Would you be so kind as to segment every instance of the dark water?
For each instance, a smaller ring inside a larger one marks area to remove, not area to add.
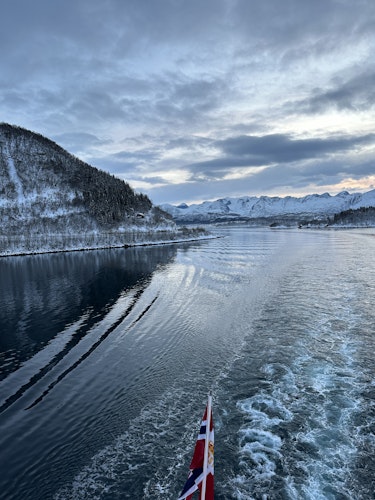
[[[267,230],[239,227],[219,230],[224,238],[186,245],[98,251],[0,259],[0,499],[176,499],[184,483],[207,392],[214,392],[216,499],[374,499],[375,486],[375,232],[371,230],[329,231]]]

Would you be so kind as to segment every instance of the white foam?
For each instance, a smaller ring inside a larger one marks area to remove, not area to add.
[[[250,398],[238,402],[237,405],[240,410],[246,414],[251,420],[252,425],[258,428],[267,428],[278,425],[282,422],[290,421],[293,417],[291,412],[283,405],[281,401],[273,397],[268,396],[263,393],[260,393]]]
[[[71,500],[100,499],[104,495],[118,494],[118,488],[121,483],[131,482],[135,487],[139,487],[138,494],[133,498],[152,498],[156,500],[160,499],[171,498],[171,490],[175,491],[179,483],[182,489],[181,478],[187,477],[186,460],[192,450],[185,446],[181,448],[180,441],[184,443],[194,442],[199,421],[194,425],[187,421],[181,432],[180,440],[174,442],[166,452],[163,436],[168,440],[170,429],[179,425],[175,420],[179,414],[179,409],[184,406],[187,414],[194,414],[189,405],[184,394],[181,390],[176,389],[168,392],[155,404],[146,406],[137,417],[130,422],[127,431],[116,438],[113,442],[96,453],[74,478],[72,482],[67,484],[55,494],[54,500]],[[149,479],[142,485],[136,485],[133,478],[135,471]]]
[[[239,464],[242,472],[232,480],[232,486],[237,498],[252,498],[246,494],[246,489],[252,491],[255,483],[261,483],[270,480],[276,473],[277,461],[282,459],[282,451],[283,441],[278,432],[279,424],[292,420],[292,415],[282,402],[274,397],[261,392],[249,398],[237,402],[237,406],[244,415],[244,423],[239,432],[240,460]],[[268,367],[269,374],[272,371]]]

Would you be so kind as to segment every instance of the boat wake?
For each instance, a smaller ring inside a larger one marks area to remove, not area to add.
[[[231,481],[233,497],[242,499],[283,497],[293,499],[335,499],[370,498],[371,494],[368,482],[361,482],[359,464],[368,458],[369,439],[374,443],[372,430],[375,424],[374,403],[368,396],[369,377],[365,369],[358,366],[356,361],[360,344],[349,328],[346,332],[322,331],[319,338],[314,333],[295,346],[297,357],[288,365],[280,363],[267,363],[260,367],[263,378],[260,390],[252,395],[237,402],[237,407],[242,417],[237,436],[240,451],[237,466],[239,471]]]
[[[161,499],[176,497],[186,481],[191,450],[181,445],[194,441],[199,420],[192,425],[190,419],[180,422],[180,415],[182,406],[188,415],[198,414],[194,404],[186,400],[186,393],[178,388],[167,392],[156,402],[145,407],[138,416],[131,421],[126,431],[120,435],[110,444],[102,449],[91,458],[90,462],[77,473],[73,481],[62,488],[55,494],[54,500],[70,500],[132,498],[146,498]],[[179,428],[178,442],[169,430]],[[135,476],[142,477],[144,481],[134,481]]]

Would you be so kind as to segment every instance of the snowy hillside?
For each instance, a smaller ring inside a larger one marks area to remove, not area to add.
[[[0,254],[23,253],[108,246],[116,246],[169,239],[175,239],[180,232],[169,215],[153,205],[146,195],[135,193],[127,183],[105,172],[92,167],[70,154],[51,140],[33,132],[1,122],[0,127]]]
[[[333,215],[346,210],[375,206],[375,189],[366,193],[354,193],[342,192],[335,196],[331,196],[327,193],[321,195],[315,194],[299,198],[293,197],[269,197],[265,196],[257,197],[225,198],[211,202],[207,201],[200,204],[174,206],[165,204],[160,207],[171,214],[176,222],[215,222],[236,220],[261,221],[268,223],[275,219],[279,222],[283,220],[294,222]]]

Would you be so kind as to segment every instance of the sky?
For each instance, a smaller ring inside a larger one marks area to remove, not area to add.
[[[0,120],[43,134],[83,160],[128,182],[136,191],[148,194],[154,203],[194,203],[226,197],[253,196],[302,196],[315,193],[362,192],[375,188],[375,0],[183,0],[2,0],[0,23]]]

